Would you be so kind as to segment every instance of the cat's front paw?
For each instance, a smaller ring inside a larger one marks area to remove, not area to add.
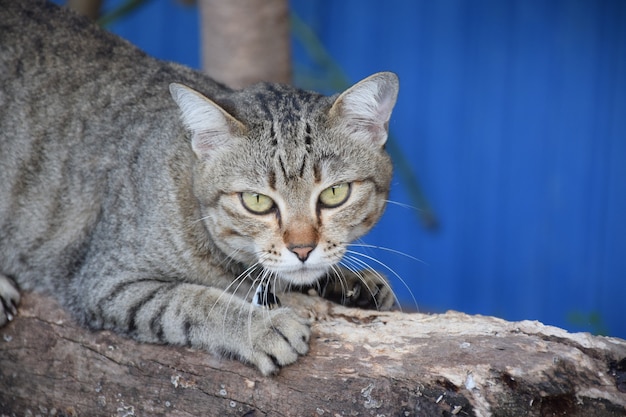
[[[325,298],[343,305],[351,307],[357,307],[367,309],[374,309],[382,311],[389,310],[395,305],[396,298],[389,283],[385,277],[376,271],[366,270],[355,272],[343,269],[338,276],[329,277],[327,283],[322,289],[321,296]]]
[[[291,310],[287,308],[280,308],[275,310],[259,309],[251,318],[250,328],[248,329],[251,349],[242,351],[244,359],[256,366],[264,376],[271,375],[277,373],[281,367],[294,363],[300,355],[305,355],[309,350],[310,328],[308,322],[304,319],[298,316]]]
[[[9,278],[1,274],[0,275],[0,328],[9,322],[10,322],[17,313],[17,306],[19,303],[20,295],[14,282]]]

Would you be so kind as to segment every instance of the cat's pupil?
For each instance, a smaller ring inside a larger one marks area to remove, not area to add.
[[[338,207],[346,202],[350,196],[350,192],[351,188],[349,183],[342,183],[330,187],[326,189],[321,193],[319,197],[319,201],[323,207],[328,208],[334,208]]]
[[[254,214],[267,214],[275,207],[274,202],[271,198],[265,195],[257,193],[249,192],[240,193],[240,199],[242,204],[246,209]]]

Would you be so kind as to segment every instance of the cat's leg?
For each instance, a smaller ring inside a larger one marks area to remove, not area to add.
[[[288,308],[269,309],[254,305],[233,294],[215,288],[179,282],[166,282],[148,279],[129,279],[110,285],[101,285],[88,297],[93,301],[83,304],[86,311],[85,317],[91,328],[105,328],[130,335],[139,341],[191,346],[238,358],[255,366],[265,375],[276,373],[280,367],[294,363],[299,356],[307,353],[310,331],[308,323]]]
[[[0,273],[0,327],[3,326],[13,319],[13,318],[17,313],[17,306],[20,300],[20,295],[16,285],[10,278]]]
[[[396,298],[390,285],[386,277],[374,270],[366,270],[354,271],[343,267],[339,267],[320,284],[321,296],[332,301],[346,306],[380,310],[383,311],[392,309],[396,302]]]

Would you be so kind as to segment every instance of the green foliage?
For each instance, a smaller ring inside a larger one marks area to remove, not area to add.
[[[567,322],[568,320],[572,325],[582,327],[588,329],[592,333],[596,335],[608,335],[609,331],[604,322],[599,312],[592,311],[592,312],[573,311],[568,314]]]
[[[117,20],[123,17],[129,13],[146,4],[151,0],[127,0],[115,9],[112,11],[100,17],[97,21],[98,25],[104,27],[108,26]]]

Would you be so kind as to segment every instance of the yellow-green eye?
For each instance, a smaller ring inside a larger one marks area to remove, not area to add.
[[[244,207],[253,213],[258,214],[265,214],[272,210],[274,206],[274,201],[269,197],[265,195],[256,193],[248,192],[243,192],[239,194]]]
[[[342,183],[330,187],[322,191],[319,197],[319,200],[322,205],[327,208],[331,208],[339,206],[345,202],[349,197],[351,188],[349,183]]]

